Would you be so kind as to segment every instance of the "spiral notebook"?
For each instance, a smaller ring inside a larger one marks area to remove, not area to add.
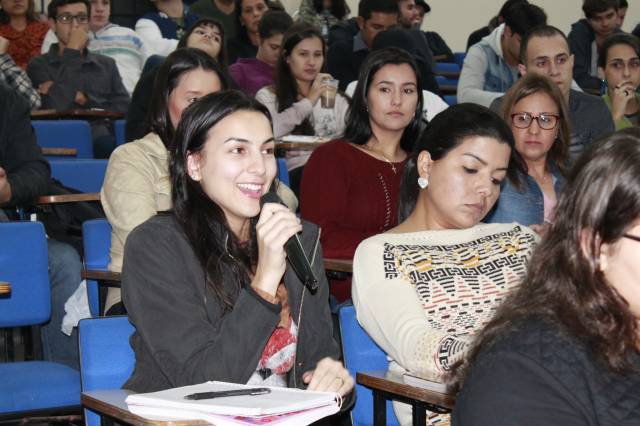
[[[126,400],[129,410],[135,414],[153,420],[203,420],[220,426],[231,425],[306,425],[339,411],[342,401],[338,394],[327,392],[317,392],[275,387],[269,387],[270,393],[260,395],[227,397],[201,400],[188,400],[183,397],[189,394],[250,388],[254,386],[212,381],[201,384],[170,389],[157,392],[129,395]]]

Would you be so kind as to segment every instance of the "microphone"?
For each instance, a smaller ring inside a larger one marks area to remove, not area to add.
[[[318,282],[314,275],[309,261],[302,247],[301,243],[297,234],[295,234],[285,243],[284,248],[289,262],[297,276],[310,291],[312,293],[316,293],[318,286]],[[265,203],[275,203],[285,205],[278,195],[274,192],[268,192],[260,198],[261,209]]]

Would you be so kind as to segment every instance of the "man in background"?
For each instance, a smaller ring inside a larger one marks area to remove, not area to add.
[[[87,47],[91,52],[110,57],[115,60],[123,83],[130,96],[139,79],[148,54],[145,44],[135,31],[129,28],[114,24],[110,22],[111,8],[111,0],[90,0],[91,6],[91,12],[89,22],[89,41]],[[45,38],[42,49],[43,54],[49,51],[51,44],[59,42],[53,30],[50,30]]]
[[[601,97],[591,95],[572,89],[572,81],[574,57],[570,52],[568,40],[562,31],[552,26],[542,26],[534,29],[522,40],[519,70],[522,75],[529,73],[546,76],[556,83],[568,105],[570,117],[571,140],[569,148],[569,153],[572,160],[579,156],[585,148],[595,140],[608,135],[614,131],[614,124],[608,109]],[[492,102],[491,109],[500,113],[502,97]]]
[[[86,49],[89,39],[88,30],[91,7],[88,0],[53,0],[48,7],[49,24],[60,42],[51,46],[48,53],[34,58],[28,65],[27,73],[41,96],[43,108],[59,110],[96,108],[125,113],[129,103],[129,96],[123,84],[114,60],[108,57],[90,52]],[[96,120],[92,125],[92,133],[94,148],[94,157],[99,158],[108,158],[115,145],[115,139],[110,125]]]
[[[459,102],[470,102],[489,107],[493,100],[501,96],[514,84],[518,77],[518,69],[520,45],[521,39],[533,28],[540,25],[546,24],[546,13],[537,6],[525,2],[512,4],[504,13],[505,22],[478,43],[470,48],[465,58],[459,81],[457,95]]]

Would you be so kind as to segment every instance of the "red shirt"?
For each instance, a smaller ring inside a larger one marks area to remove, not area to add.
[[[397,225],[397,207],[400,182],[406,161],[392,163],[374,158],[344,140],[335,140],[325,144],[315,150],[305,166],[301,186],[300,204],[302,217],[322,227],[321,241],[325,257],[351,260],[359,243],[366,238],[383,232]]]
[[[28,22],[26,29],[22,31],[17,31],[9,24],[0,25],[0,36],[8,39],[10,43],[7,52],[18,66],[25,70],[28,63],[32,58],[41,54],[41,49],[44,39],[49,27],[45,22],[38,21]]]

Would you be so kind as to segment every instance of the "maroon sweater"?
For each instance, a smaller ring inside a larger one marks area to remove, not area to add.
[[[325,257],[351,260],[359,243],[366,238],[385,231],[397,225],[397,205],[400,182],[406,161],[394,163],[395,174],[390,163],[376,159],[343,140],[335,140],[325,144],[315,150],[306,164],[304,169],[301,187],[300,204],[302,217],[322,227],[321,241]]]

